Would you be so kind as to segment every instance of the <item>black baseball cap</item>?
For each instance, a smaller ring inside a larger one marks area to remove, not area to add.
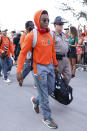
[[[14,30],[12,31],[10,32],[14,34],[17,32]]]
[[[57,16],[54,21],[53,24],[61,23],[62,24],[66,23],[68,22],[64,22],[62,17],[61,16]]]
[[[7,32],[9,30],[7,29],[6,29],[2,32]]]

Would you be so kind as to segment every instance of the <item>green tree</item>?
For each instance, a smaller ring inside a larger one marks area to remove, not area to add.
[[[71,12],[73,16],[77,18],[78,21],[80,18],[85,18],[86,22],[87,20],[87,12],[85,10],[84,12],[84,7],[87,7],[87,0],[77,0],[78,2],[82,4],[83,8],[82,7],[81,11],[78,12],[71,6],[67,4],[71,2],[67,0],[66,1],[66,3],[61,3],[62,8],[61,6],[60,8],[62,11]],[[75,1],[74,0],[74,2],[75,2]]]

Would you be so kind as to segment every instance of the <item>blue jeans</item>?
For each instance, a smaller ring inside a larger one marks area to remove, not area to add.
[[[25,79],[25,78],[29,73],[31,70],[31,62],[28,61],[30,60],[26,60],[25,65],[24,63],[24,67],[22,73],[23,79]]]
[[[1,63],[1,57],[0,59],[0,75],[1,73],[2,68]]]
[[[22,71],[22,76],[24,80],[29,73],[30,73],[31,69],[31,62],[28,61],[30,60],[26,60],[25,65],[24,63],[24,67]],[[32,73],[34,80],[34,85],[37,85],[35,83],[35,79],[33,70],[32,69]]]
[[[49,105],[49,95],[54,91],[55,87],[55,76],[53,64],[52,63],[48,65],[43,66],[45,65],[43,65],[37,64],[37,76],[35,76],[35,79],[38,92],[39,96],[36,98],[35,99],[35,103],[39,104],[38,105],[40,104],[43,114],[43,116],[45,120],[51,118],[51,111]]]
[[[10,72],[13,65],[13,62],[11,58],[10,57],[8,58],[1,59],[2,70],[4,75],[4,77],[5,81],[8,77],[7,73],[9,70]]]

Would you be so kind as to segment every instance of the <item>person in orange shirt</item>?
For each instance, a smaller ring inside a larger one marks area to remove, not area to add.
[[[25,29],[26,29],[24,33],[22,35],[20,39],[20,42],[21,50],[22,48],[24,45],[23,46],[24,42],[24,41],[28,33],[29,33],[34,29],[34,25],[33,21],[27,21],[25,24]],[[24,80],[27,75],[28,75],[31,70],[31,63],[30,58],[31,60],[31,54],[32,50],[29,52],[28,53],[26,57],[26,61],[24,65],[23,71],[22,72],[23,80]],[[21,87],[23,83],[23,82],[24,81],[20,81],[19,84]]]
[[[10,40],[12,43],[13,51],[15,51],[15,44],[13,42],[13,38],[15,37],[16,33],[16,31],[11,31],[11,35]]]
[[[32,45],[33,41],[33,37],[34,37],[33,31],[27,35],[27,36],[24,42],[24,45],[21,51],[18,59],[17,68],[17,80],[20,81],[22,80],[22,75],[21,70],[22,72],[23,65],[25,61],[26,53],[27,55],[28,51],[32,50],[32,46],[35,48],[33,49],[33,66],[36,83],[37,88],[39,96],[36,98],[32,97],[31,100],[33,105],[33,109],[37,112],[35,113],[39,113],[39,104],[41,108],[43,113],[43,118],[42,122],[48,126],[50,128],[57,128],[57,124],[55,123],[51,117],[51,111],[49,105],[49,95],[54,91],[55,87],[55,77],[54,68],[57,73],[59,71],[58,67],[58,63],[56,59],[55,46],[55,40],[50,33],[50,29],[48,27],[49,23],[49,19],[48,12],[45,10],[39,10],[41,11],[37,11],[34,17],[34,19],[37,29],[37,42],[35,46],[33,45]]]
[[[20,39],[20,45],[22,49],[23,45],[26,35],[31,32],[34,28],[34,24],[33,21],[27,21],[25,24],[25,29],[26,29],[24,33],[22,35]]]
[[[11,82],[8,78],[8,74],[7,74],[10,70],[11,72],[12,65],[13,67],[13,62],[10,56],[11,53],[13,57],[14,55],[14,51],[13,53],[12,45],[9,38],[7,36],[7,30],[6,30],[4,31],[3,31],[2,35],[0,37],[0,58],[3,72],[4,76],[4,81],[8,83]]]

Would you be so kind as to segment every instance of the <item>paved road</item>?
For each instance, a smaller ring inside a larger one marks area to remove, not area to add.
[[[22,88],[18,86],[18,84],[16,80],[16,70],[14,66],[11,72],[10,78],[12,81],[12,83],[8,85],[9,84],[4,83],[2,78],[0,78],[0,131],[48,131],[52,130],[48,128],[41,122],[42,117],[41,113],[37,115],[37,114],[33,112],[31,103],[30,98],[37,95],[37,90],[33,88],[33,79],[31,74],[28,75],[24,82],[24,86]],[[61,104],[51,98],[50,99],[50,106],[52,111],[52,115],[59,127],[57,130],[60,131],[87,131],[87,72],[79,71],[77,71],[76,76],[71,82],[71,84],[74,89],[74,99],[72,103],[68,106],[61,105]]]

